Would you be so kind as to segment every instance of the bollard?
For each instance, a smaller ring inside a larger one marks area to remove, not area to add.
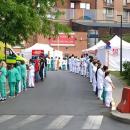
[[[119,112],[126,113],[130,113],[130,88],[126,87],[123,88],[123,89],[121,102],[118,104],[117,109]]]

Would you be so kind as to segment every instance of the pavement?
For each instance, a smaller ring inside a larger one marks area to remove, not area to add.
[[[115,104],[114,104],[112,109],[110,113],[112,118],[121,122],[127,123],[130,124],[130,113],[122,113],[116,110],[117,105],[119,104],[121,100],[123,87],[124,87],[128,86],[120,79],[112,75],[112,80],[116,88],[115,89],[113,92],[113,96]]]

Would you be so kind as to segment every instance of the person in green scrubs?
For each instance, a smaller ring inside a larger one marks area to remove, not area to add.
[[[21,69],[18,63],[16,63],[15,66],[14,70],[15,68],[16,70],[15,69],[16,73],[16,80],[15,93],[17,96],[20,92],[20,87],[19,86],[21,79]]]
[[[4,61],[0,61],[0,93],[1,97],[0,100],[2,101],[6,100],[7,95],[6,94],[6,76],[7,72],[6,67],[6,63]]]
[[[22,90],[26,91],[27,89],[27,68],[25,62],[26,61],[21,61],[21,67],[20,65],[21,69],[21,73],[22,85]]]
[[[15,98],[15,93],[16,79],[16,74],[17,76],[16,72],[17,74],[15,67],[14,69],[14,65],[13,64],[9,66],[9,70],[7,71],[7,75],[9,86],[10,92],[9,96],[13,98],[14,96]]]
[[[51,71],[54,71],[54,60],[52,56],[51,59]]]

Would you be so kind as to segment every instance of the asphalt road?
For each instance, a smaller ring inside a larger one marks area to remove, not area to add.
[[[90,129],[109,130],[130,130],[130,125],[124,124],[120,122],[116,121],[111,118],[109,114],[109,110],[103,106],[102,102],[97,99],[92,91],[92,88],[90,84],[87,79],[78,75],[62,71],[57,72],[49,72],[47,77],[45,81],[37,83],[35,88],[30,89],[14,99],[9,99],[5,102],[0,104],[0,130],[55,130],[59,129],[68,130],[80,130],[85,129],[92,130]]]

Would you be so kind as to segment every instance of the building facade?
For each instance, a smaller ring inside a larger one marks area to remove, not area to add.
[[[120,25],[121,17],[122,15],[123,29],[123,33],[127,33],[130,32],[130,0],[65,0],[64,4],[62,4],[60,0],[58,0],[56,4],[55,8],[63,12],[64,12],[57,20],[66,24],[71,27],[74,33],[75,33],[76,41],[74,46],[64,45],[66,46],[59,46],[57,40],[57,45],[56,45],[52,47],[56,50],[64,51],[63,52],[66,57],[66,55],[68,56],[73,54],[79,57],[80,57],[81,54],[83,49],[93,46],[101,38],[105,35],[107,34],[118,35],[120,34]],[[41,35],[37,35],[29,39],[27,46],[31,46],[30,43],[35,44],[33,43],[38,43],[49,44],[49,40],[45,38]]]

